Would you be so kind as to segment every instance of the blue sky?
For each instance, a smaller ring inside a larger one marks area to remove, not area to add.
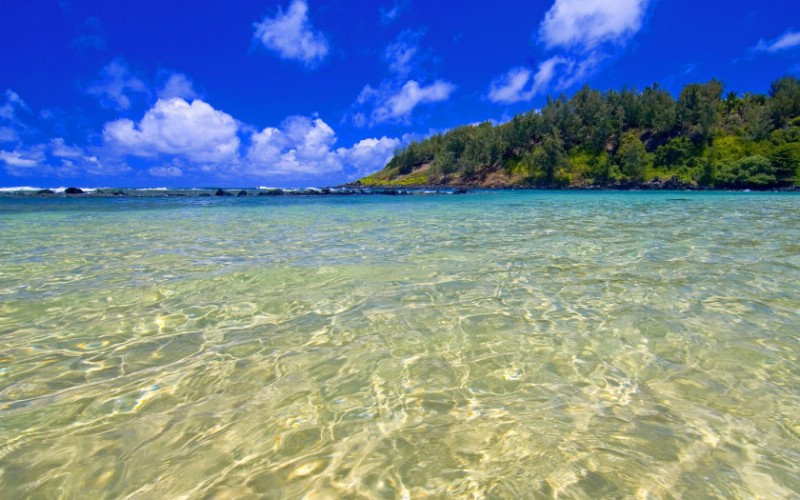
[[[767,93],[771,82],[784,75],[800,75],[800,7],[795,0],[742,1],[634,0],[461,1],[451,0],[289,0],[174,2],[146,0],[6,1],[0,19],[0,186],[102,186],[143,187],[335,185],[380,170],[395,149],[411,141],[461,125],[486,121],[502,122],[515,114],[542,106],[548,95],[571,94],[585,84],[603,90],[645,86],[657,82],[676,95],[685,83],[721,79],[727,91]]]

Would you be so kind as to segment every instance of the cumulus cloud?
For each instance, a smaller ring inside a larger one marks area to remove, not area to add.
[[[331,149],[336,140],[335,131],[321,119],[298,116],[293,116],[284,120],[280,128],[268,127],[259,132],[254,133],[251,137],[251,143],[246,158],[262,172],[285,175],[294,174],[317,175],[341,170],[342,165],[331,153]]]
[[[158,98],[163,99],[180,98],[186,100],[192,100],[200,97],[194,89],[193,84],[189,78],[182,74],[178,73],[172,73],[162,88],[158,91]]]
[[[198,98],[190,103],[181,98],[176,97],[169,99],[159,99],[152,108],[148,110],[140,122],[136,123],[128,119],[122,119],[110,122],[104,126],[103,137],[107,145],[124,154],[147,157],[161,154],[182,156],[193,162],[223,163],[236,160],[240,143],[237,133],[239,128],[237,121],[227,114],[214,108]]]
[[[577,48],[588,51],[605,42],[623,43],[640,30],[649,0],[557,0],[545,15],[540,27],[540,40],[550,49],[558,47],[570,49]]]
[[[259,23],[254,23],[255,31],[254,36],[264,47],[278,53],[281,58],[300,61],[308,67],[313,67],[319,64],[327,55],[329,51],[329,46],[326,36],[312,27],[308,14],[308,5],[305,0],[293,0],[287,11],[279,10],[275,17],[268,17]]]
[[[361,140],[350,148],[339,148],[336,153],[344,164],[351,166],[355,169],[355,174],[359,177],[382,169],[394,155],[394,151],[400,146],[401,140],[384,136],[380,138],[370,138]]]
[[[380,169],[388,162],[394,151],[402,143],[397,139],[384,137],[363,139],[349,148],[342,147],[334,148],[337,138],[333,129],[319,117],[291,116],[284,120],[279,127],[268,127],[252,134],[246,157],[250,174],[260,176],[274,175],[289,176],[318,176],[347,169],[359,175]]]
[[[788,31],[786,33],[772,40],[760,40],[753,50],[757,52],[761,52],[774,53],[798,47],[800,47],[800,32]]]
[[[101,106],[121,110],[128,110],[131,106],[132,95],[149,93],[147,85],[140,79],[132,74],[127,64],[122,59],[116,59],[103,68],[100,73],[100,78],[87,87],[86,92],[99,98]]]

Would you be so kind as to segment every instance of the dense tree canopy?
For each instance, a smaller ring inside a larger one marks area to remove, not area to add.
[[[677,99],[656,84],[640,92],[635,89],[603,92],[585,86],[569,98],[564,95],[549,99],[543,108],[515,116],[508,122],[495,126],[487,122],[476,126],[463,126],[399,149],[383,170],[362,180],[366,184],[431,184],[549,186],[578,185],[616,185],[677,177],[682,182],[699,186],[764,189],[791,186],[800,183],[800,80],[785,76],[772,84],[768,95],[725,91],[723,83],[716,80],[685,85]]]

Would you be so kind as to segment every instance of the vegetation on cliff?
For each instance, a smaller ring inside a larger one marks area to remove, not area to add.
[[[361,180],[363,185],[448,185],[498,187],[513,186],[615,186],[652,184],[660,179],[671,179],[672,184],[735,189],[764,189],[792,187],[800,182],[800,79],[785,76],[772,84],[768,95],[748,93],[725,92],[723,84],[716,80],[685,85],[677,99],[656,84],[641,92],[631,89],[603,92],[585,86],[571,97],[549,98],[544,108],[517,115],[508,122],[495,126],[488,122],[473,126],[462,126],[401,148],[382,170]]]

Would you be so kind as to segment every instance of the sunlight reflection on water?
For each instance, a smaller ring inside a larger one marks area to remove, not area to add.
[[[322,498],[349,496],[400,498],[449,497],[790,497],[800,491],[800,373],[797,369],[800,315],[800,197],[789,195],[670,193],[554,193],[526,192],[433,197],[324,198],[300,200],[172,200],[138,208],[134,199],[121,206],[94,201],[85,207],[0,212],[0,444],[0,491],[6,497],[239,497]]]

